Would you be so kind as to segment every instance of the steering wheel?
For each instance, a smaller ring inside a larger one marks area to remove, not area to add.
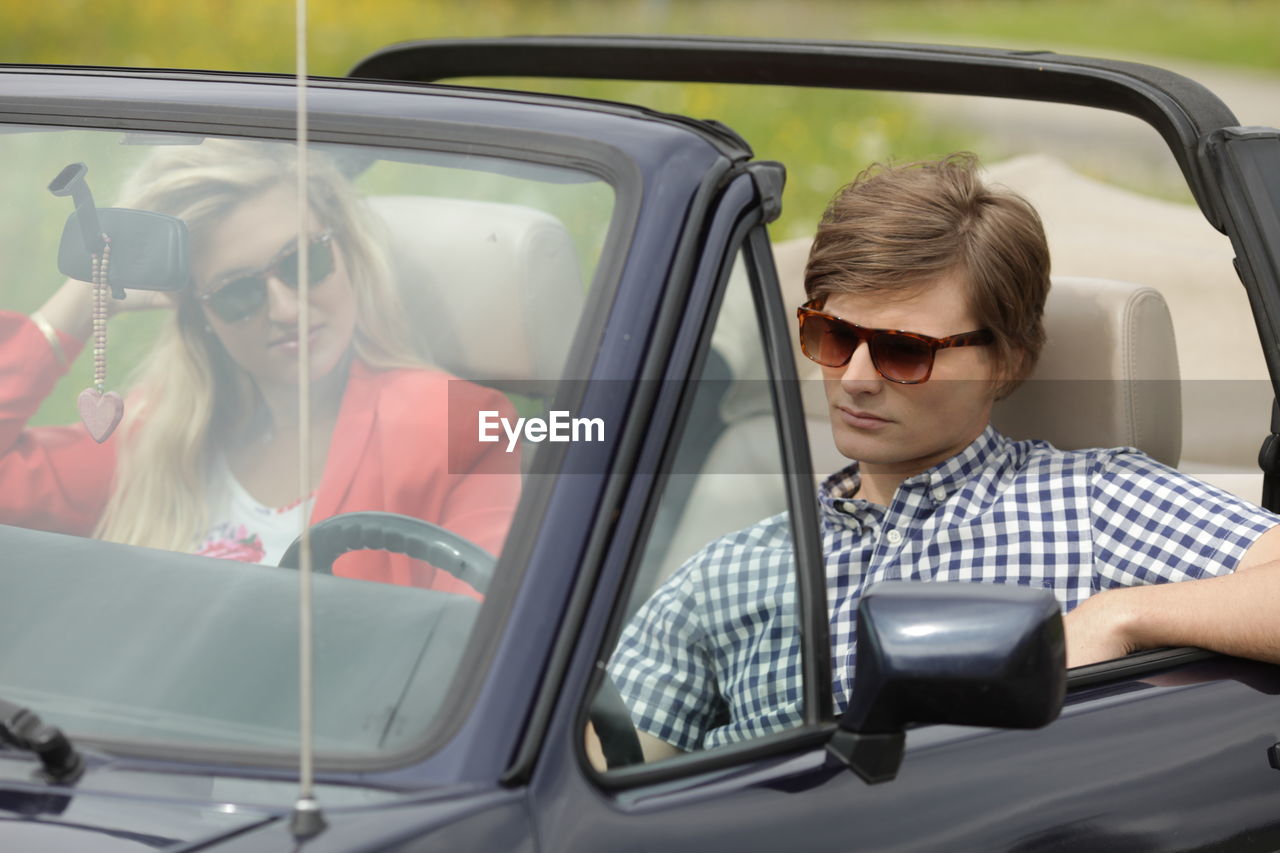
[[[483,596],[489,587],[496,558],[474,543],[457,534],[431,522],[400,514],[376,511],[361,511],[335,515],[310,527],[313,571],[332,575],[333,563],[344,553],[360,550],[378,550],[405,555],[428,562],[467,583]],[[288,548],[277,564],[281,567],[298,569],[301,544],[300,535]]]
[[[331,575],[334,562],[344,553],[359,550],[379,550],[402,554],[428,562],[464,581],[483,595],[488,589],[496,559],[476,544],[436,524],[406,515],[376,511],[359,511],[334,516],[317,523],[310,530],[313,571]],[[607,677],[602,680],[588,711],[609,767],[619,767],[644,762],[639,741],[627,710],[613,682]],[[280,567],[297,569],[299,561],[301,536],[288,547],[278,563]]]

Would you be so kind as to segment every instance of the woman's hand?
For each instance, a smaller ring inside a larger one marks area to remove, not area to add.
[[[165,291],[137,290],[126,290],[126,299],[121,300],[108,297],[108,315],[113,316],[126,312],[168,309],[175,308],[176,304],[173,294]]]
[[[93,285],[69,278],[46,302],[40,309],[40,313],[57,329],[80,340],[87,340],[92,330]],[[176,305],[172,293],[158,291],[128,290],[123,301],[108,297],[108,308],[109,316],[131,311],[170,309]]]

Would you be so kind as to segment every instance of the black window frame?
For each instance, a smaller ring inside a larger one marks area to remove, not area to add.
[[[628,790],[728,768],[822,744],[834,729],[825,573],[816,496],[799,384],[781,291],[762,208],[756,206],[736,223],[716,265],[714,289],[699,317],[685,316],[680,335],[695,340],[686,375],[701,376],[711,349],[712,332],[718,318],[735,260],[740,256],[745,264],[769,378],[770,396],[796,550],[796,593],[801,625],[804,722],[795,728],[704,752],[687,753],[660,762],[599,771],[590,766],[581,743],[577,746],[580,767],[597,786],[624,796]],[[634,583],[640,572],[644,544],[649,541],[656,508],[673,461],[683,440],[693,395],[681,393],[662,451],[660,467],[646,495],[643,517],[635,535],[624,578],[612,600],[608,624],[595,655],[596,665],[579,704],[575,727],[580,732],[587,724],[589,704],[607,673],[603,666],[624,628]]]

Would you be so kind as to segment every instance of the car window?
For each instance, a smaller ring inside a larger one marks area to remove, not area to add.
[[[797,565],[780,450],[779,429],[764,356],[758,316],[741,258],[729,280],[702,370],[689,384],[688,415],[656,506],[651,529],[641,549],[621,634],[608,655],[608,678],[595,709],[625,709],[643,740],[655,739],[686,753],[737,743],[800,726],[804,718],[800,619],[796,588]],[[606,748],[604,755],[614,767],[622,760]],[[597,712],[596,725],[608,719]],[[729,716],[729,703],[739,712]]]
[[[592,173],[556,164],[554,153],[489,157],[474,143],[458,152],[316,144],[308,152],[309,221],[300,258],[294,187],[299,160],[292,142],[14,126],[0,136],[0,256],[6,259],[0,296],[0,540],[8,551],[0,598],[0,696],[31,707],[75,737],[237,747],[290,747],[297,740],[297,581],[295,538],[312,523],[316,605],[316,746],[322,752],[373,754],[403,749],[443,723],[444,701],[484,605],[503,607],[489,591],[538,449],[556,436],[522,429],[547,413],[603,256],[616,205],[615,187]],[[309,412],[299,408],[300,285],[309,287]],[[297,448],[304,419],[311,433],[311,458],[301,463]],[[311,491],[301,494],[299,467],[309,468]]]

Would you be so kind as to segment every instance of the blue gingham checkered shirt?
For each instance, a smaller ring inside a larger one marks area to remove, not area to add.
[[[1061,451],[1042,441],[1012,441],[989,427],[961,453],[901,484],[889,508],[851,497],[860,486],[857,462],[826,479],[818,491],[826,568],[835,709],[845,710],[854,669],[857,605],[866,587],[883,580],[1013,583],[1050,589],[1067,612],[1095,592],[1114,587],[1187,580],[1230,573],[1257,537],[1280,521],[1277,516],[1163,465],[1132,448]],[[624,631],[608,667],[639,729],[685,750],[707,748],[789,728],[802,722],[802,678],[794,556],[788,516],[784,513],[714,541],[684,564],[646,603]]]

